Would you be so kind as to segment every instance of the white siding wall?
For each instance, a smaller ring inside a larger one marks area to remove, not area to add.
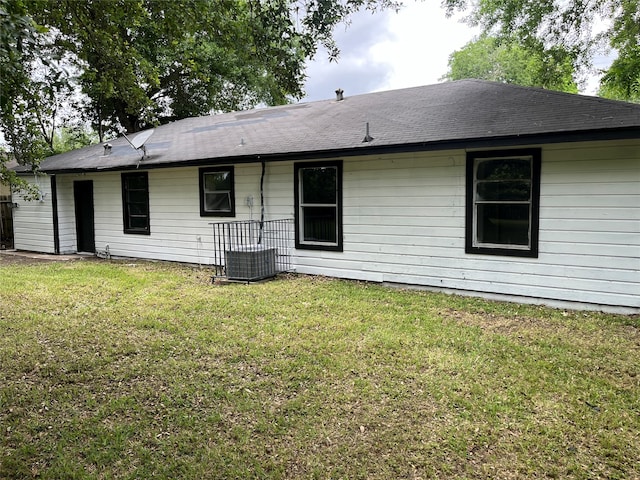
[[[297,250],[297,268],[299,272],[499,294],[640,308],[640,142],[567,144],[543,147],[541,181],[539,259],[466,254],[464,245],[465,225],[465,151],[457,151],[346,159],[344,165],[344,253]]]
[[[345,158],[343,175],[344,215],[344,252],[296,250],[293,261],[297,272],[366,280],[596,304],[640,308],[640,140],[543,146],[541,179],[539,259],[465,254],[465,150]],[[212,222],[235,220],[231,218],[199,217],[198,167],[149,170],[151,236],[123,234],[120,172],[79,175],[58,175],[59,228],[61,253],[75,251],[75,224],[73,202],[73,180],[94,180],[96,248],[102,251],[108,244],[112,255],[212,264]],[[53,252],[50,200],[43,203],[32,202],[16,210],[16,248]],[[265,182],[265,218],[293,218],[293,162],[267,164]],[[235,165],[236,220],[260,219],[260,164]],[[245,203],[246,196],[254,196],[253,212]]]
[[[53,226],[53,215],[50,178],[44,174],[37,177],[31,176],[22,177],[30,183],[38,185],[42,194],[42,201],[37,200],[27,201],[23,199],[18,195],[14,195],[13,200],[20,206],[13,210],[14,228],[14,249],[50,253],[55,253]]]
[[[345,159],[343,175],[344,252],[297,251],[297,271],[340,276],[365,280],[416,284],[460,289],[466,283],[460,261],[464,259],[464,151],[455,152],[421,153],[379,157],[364,157]]]
[[[73,181],[68,176],[62,175],[56,175],[58,211],[58,219],[60,254],[76,253],[77,248],[74,195]],[[84,176],[75,176],[74,180],[83,180],[88,179]]]
[[[259,193],[260,165],[239,165],[235,167],[236,188],[236,218],[212,217],[200,217],[198,167],[148,170],[151,235],[124,234],[123,229],[123,217],[120,172],[107,172],[96,174],[58,175],[58,190],[60,237],[61,251],[76,250],[76,240],[73,195],[73,182],[79,180],[92,180],[94,193],[95,233],[96,250],[104,250],[108,244],[110,253],[115,256],[133,257],[207,264],[213,263],[212,222],[249,219],[252,211],[245,203],[246,196],[254,196],[253,218],[258,220],[260,213],[260,197]]]
[[[554,288],[558,295],[567,295],[578,301],[640,307],[640,141],[630,142],[619,142],[615,145],[599,144],[584,145],[581,149],[571,148],[571,145],[559,145],[543,150],[540,223],[540,261],[546,268],[542,276],[542,288]]]

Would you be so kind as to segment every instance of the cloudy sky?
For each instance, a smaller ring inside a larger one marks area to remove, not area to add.
[[[345,95],[351,95],[437,83],[446,72],[449,55],[462,47],[480,33],[479,29],[473,29],[461,22],[462,15],[452,18],[446,18],[444,9],[440,7],[440,1],[428,0],[422,2],[407,1],[399,13],[388,11],[377,13],[361,12],[354,16],[350,27],[338,26],[334,35],[342,54],[337,62],[328,62],[326,52],[319,52],[315,60],[308,65],[307,72],[308,78],[305,88],[307,95],[302,101],[309,101],[333,98],[337,88],[344,89]],[[591,81],[581,93],[594,94],[598,81]],[[597,64],[608,61],[595,59]]]

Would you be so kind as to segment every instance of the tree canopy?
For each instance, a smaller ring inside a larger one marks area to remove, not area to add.
[[[281,104],[304,96],[305,62],[314,56],[320,44],[336,59],[339,52],[333,38],[333,28],[359,9],[377,10],[400,6],[394,0],[58,0],[0,0],[0,127],[15,159],[22,164],[34,165],[41,158],[56,151],[57,131],[75,121],[90,122],[101,140],[110,133],[133,132],[177,119],[217,112],[244,109],[260,104]]]
[[[325,46],[333,59],[339,54],[333,38],[333,28],[359,9],[398,8],[395,0],[59,0],[0,0],[0,127],[14,159],[29,166],[59,149],[60,130],[90,123],[100,138],[124,130],[131,132],[189,116],[248,108],[260,104],[274,105],[303,97],[306,61],[315,55],[319,45]],[[637,0],[598,0],[574,2],[551,0],[441,0],[448,12],[472,10],[467,21],[483,27],[484,35],[452,56],[448,78],[472,76],[573,91],[577,72],[588,71],[594,54],[604,47],[615,48],[618,56],[603,77],[600,94],[615,98],[640,101],[640,12]],[[7,178],[3,157],[0,153],[0,176]],[[75,135],[78,142],[89,135]]]
[[[601,93],[615,95],[619,98],[631,100],[640,98],[640,9],[637,0],[595,0],[589,1],[531,0],[442,0],[449,13],[471,10],[467,21],[474,25],[480,25],[486,34],[508,39],[517,38],[519,43],[530,52],[538,52],[555,48],[564,50],[577,69],[584,72],[592,68],[593,56],[604,48],[611,48],[617,50],[617,58],[604,74]]]
[[[518,43],[502,41],[495,37],[485,35],[467,44],[461,49],[451,54],[449,60],[449,72],[442,78],[448,80],[458,80],[468,78],[474,78],[521,85],[526,86],[534,86],[574,93],[578,91],[574,76],[574,68],[573,64],[564,52],[551,49],[531,52]]]
[[[261,103],[271,105],[302,97],[305,61],[315,55],[318,44],[327,45],[334,56],[338,53],[332,37],[333,27],[361,7],[373,9],[394,6],[392,0],[310,0],[302,2],[295,0],[91,0],[81,2],[74,0],[24,0],[34,21],[48,29],[53,52],[61,57],[66,55],[79,72],[78,81],[89,100],[84,112],[93,122],[98,131],[117,125],[132,133],[150,125],[211,112],[243,109]]]
[[[23,2],[18,0],[0,0],[0,128],[11,147],[11,157],[22,164],[35,164],[47,151],[45,142],[36,113],[40,105],[35,102],[31,93],[33,89],[32,74],[33,53],[37,48],[37,37],[40,32],[29,15]],[[5,167],[9,156],[0,149],[0,181],[14,185],[24,190],[27,184],[18,180],[15,174]]]

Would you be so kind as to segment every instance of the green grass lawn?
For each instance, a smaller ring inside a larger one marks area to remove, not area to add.
[[[369,284],[310,277],[286,277],[256,285],[212,285],[207,270],[166,264],[81,261],[29,265],[0,265],[0,479],[83,479],[346,479],[511,478],[640,479],[640,320],[636,317],[565,311],[413,291],[393,290]]]

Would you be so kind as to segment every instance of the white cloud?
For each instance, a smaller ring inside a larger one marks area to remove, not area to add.
[[[398,13],[387,11],[377,13],[361,12],[353,16],[351,25],[347,28],[341,25],[336,29],[335,37],[341,52],[338,62],[328,62],[326,52],[319,52],[315,60],[308,64],[305,101],[333,98],[335,89],[342,88],[346,95],[351,95],[437,83],[447,71],[449,54],[461,48],[480,33],[480,28],[472,28],[462,22],[463,14],[448,19],[439,1],[426,0],[406,4]],[[595,71],[585,81],[584,94],[596,94],[600,75]],[[610,53],[594,57],[594,68],[599,69],[607,68],[615,57]]]
[[[380,57],[392,59],[393,68],[386,87],[391,88],[400,88],[437,83],[447,71],[449,55],[453,52],[461,48],[480,32],[461,22],[461,17],[447,18],[444,10],[435,1],[409,5],[398,14],[390,17],[389,28],[394,34],[393,40],[378,43],[373,48],[374,54]]]
[[[351,26],[338,26],[334,35],[341,52],[337,61],[329,62],[326,51],[321,49],[314,60],[308,63],[307,70],[308,79],[305,86],[307,94],[305,100],[315,100],[331,98],[337,88],[341,88],[349,95],[374,91],[378,90],[387,80],[394,66],[388,59],[380,58],[373,54],[373,49],[380,41],[384,41],[392,35],[388,26],[390,12],[385,12],[374,14],[367,12],[361,12],[353,16]]]
[[[461,23],[459,18],[446,18],[444,9],[434,1],[406,5],[397,13],[389,11],[377,13],[361,12],[353,16],[351,25],[347,28],[339,26],[334,35],[342,54],[336,63],[327,61],[326,52],[321,51],[313,62],[309,63],[307,70],[308,80],[306,84],[307,100],[314,100],[331,98],[335,89],[342,88],[349,95],[436,83],[446,72],[449,55],[472,39],[478,32]]]

